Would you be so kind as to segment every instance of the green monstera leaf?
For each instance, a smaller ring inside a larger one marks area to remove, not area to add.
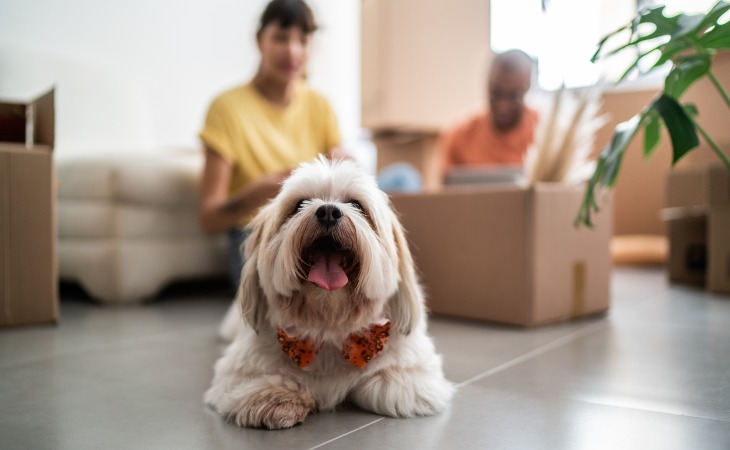
[[[596,198],[601,189],[613,187],[617,181],[624,154],[640,129],[644,129],[643,150],[644,158],[650,157],[658,147],[661,137],[661,128],[667,128],[670,137],[674,164],[699,145],[699,133],[730,170],[730,158],[697,121],[698,110],[693,104],[681,104],[681,98],[692,85],[703,78],[708,77],[730,109],[730,97],[711,71],[713,57],[717,52],[730,49],[730,22],[722,17],[730,14],[730,2],[723,0],[718,2],[705,14],[688,14],[666,15],[664,5],[643,10],[629,23],[603,38],[592,58],[594,62],[632,48],[638,55],[620,77],[619,82],[631,75],[641,66],[641,61],[650,54],[658,52],[659,58],[648,71],[672,64],[665,79],[664,91],[640,112],[631,119],[618,125],[611,140],[601,153],[593,175],[587,184],[584,198],[576,220],[576,225],[592,226],[591,214],[600,211]],[[629,41],[611,50],[605,49],[611,38],[629,31]],[[645,24],[653,27],[639,27]]]

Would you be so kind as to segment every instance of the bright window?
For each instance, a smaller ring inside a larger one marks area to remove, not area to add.
[[[651,6],[666,5],[666,14],[687,13],[704,13],[710,10],[713,5],[717,3],[717,0],[643,0],[641,5]]]
[[[615,81],[631,63],[636,56],[630,50],[593,65],[590,60],[601,37],[621,27],[635,16],[638,2],[643,8],[666,3],[668,13],[684,12],[693,13],[708,11],[718,0],[546,0],[547,11],[542,11],[542,0],[491,0],[491,46],[496,53],[517,47],[537,59],[537,79],[539,87],[550,90],[557,89],[563,82],[568,88],[591,85],[603,79]]]

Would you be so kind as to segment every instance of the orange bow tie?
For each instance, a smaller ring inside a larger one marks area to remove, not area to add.
[[[344,359],[357,368],[362,368],[382,351],[389,337],[391,325],[389,321],[381,325],[377,324],[373,325],[365,332],[360,334],[353,334],[348,337],[347,341],[341,350]],[[296,364],[301,368],[305,368],[313,361],[321,346],[313,344],[309,339],[300,339],[290,336],[280,327],[277,331],[278,341],[281,348],[289,357]]]

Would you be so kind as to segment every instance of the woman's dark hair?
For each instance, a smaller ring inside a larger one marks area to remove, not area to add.
[[[317,28],[313,13],[308,5],[302,0],[272,0],[266,7],[261,17],[257,33],[259,34],[270,24],[276,22],[283,28],[288,28],[292,26],[297,26],[307,34],[313,33]]]

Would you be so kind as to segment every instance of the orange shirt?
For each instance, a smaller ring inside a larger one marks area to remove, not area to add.
[[[537,111],[526,108],[521,120],[515,128],[504,133],[497,131],[494,127],[489,113],[480,113],[465,121],[443,136],[440,144],[443,157],[443,165],[445,170],[461,165],[522,165],[526,151],[533,141],[538,118]]]

